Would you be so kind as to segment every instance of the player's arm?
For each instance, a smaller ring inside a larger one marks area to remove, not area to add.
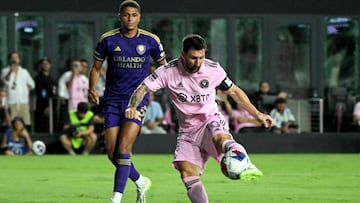
[[[89,75],[89,82],[88,97],[88,101],[93,104],[99,104],[99,96],[97,91],[96,90],[96,83],[100,72],[102,67],[102,61],[94,60],[94,62],[90,70]]]
[[[139,113],[136,108],[140,104],[144,97],[150,90],[145,84],[143,81],[136,89],[133,93],[129,101],[128,107],[127,108],[125,112],[125,117],[127,118],[138,119],[139,117]]]

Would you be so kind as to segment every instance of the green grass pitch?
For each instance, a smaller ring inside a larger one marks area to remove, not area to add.
[[[360,154],[254,154],[250,156],[252,160],[264,173],[264,177],[259,182],[246,182],[230,180],[224,177],[215,161],[210,159],[204,174],[201,179],[206,188],[211,203],[356,203],[360,202]],[[104,203],[108,202],[112,194],[114,168],[104,155],[76,156],[60,155],[47,155],[43,156],[26,156],[14,157],[0,156],[0,203],[7,203]],[[171,163],[172,155],[154,155],[134,154],[132,159],[143,175],[150,177],[153,183],[148,195],[148,203],[189,203],[185,189],[180,179],[177,171],[173,169]],[[136,195],[135,186],[132,182],[128,180],[123,202],[135,202]]]

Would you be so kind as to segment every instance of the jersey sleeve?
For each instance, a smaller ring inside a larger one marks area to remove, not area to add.
[[[102,61],[104,61],[107,55],[107,51],[106,40],[105,40],[106,38],[101,37],[101,38],[97,44],[97,45],[94,51],[94,55],[93,55],[95,60]]]
[[[219,82],[216,84],[220,84],[216,87],[219,89],[223,91],[225,91],[231,88],[232,84],[233,84],[232,80],[228,77],[226,72],[222,66],[218,63],[216,63],[217,68],[217,73],[215,74],[216,76],[216,80]]]
[[[151,56],[154,60],[158,62],[164,59],[166,55],[162,45],[159,38],[156,39],[158,40],[154,39],[152,42]]]
[[[230,78],[226,76],[226,77],[220,84],[217,88],[223,91],[225,91],[231,88],[231,87],[233,83]]]
[[[161,66],[154,71],[156,72],[154,72],[150,75],[144,80],[144,84],[152,91],[155,92],[160,89],[165,88],[166,84],[166,77],[165,70],[167,70],[163,67],[165,66]]]

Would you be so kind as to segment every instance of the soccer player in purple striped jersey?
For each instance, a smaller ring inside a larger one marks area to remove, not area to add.
[[[114,186],[114,191],[111,203],[120,203],[128,178],[135,182],[137,189],[137,203],[145,202],[145,194],[151,185],[151,180],[139,174],[131,160],[131,153],[132,147],[142,125],[148,103],[148,98],[144,99],[138,109],[142,113],[141,117],[134,119],[129,119],[125,117],[125,111],[131,95],[135,89],[149,74],[149,70],[151,59],[157,62],[161,65],[166,64],[165,54],[159,38],[155,35],[138,27],[140,20],[140,6],[136,1],[130,0],[125,0],[120,4],[118,16],[122,24],[120,28],[105,33],[101,36],[94,53],[94,62],[89,74],[89,102],[95,104],[99,104],[99,97],[95,87],[96,82],[104,60],[107,60],[108,65],[103,103],[103,110],[105,122],[104,126],[106,130],[105,136],[107,153],[109,158],[116,168]]]
[[[213,157],[216,161],[220,162],[223,154],[231,150],[236,150],[247,155],[245,148],[234,140],[228,129],[228,125],[221,114],[215,101],[216,89],[220,89],[225,93],[231,96],[236,102],[240,104],[266,127],[270,127],[273,121],[271,117],[258,111],[250,102],[246,94],[228,78],[226,73],[222,67],[218,63],[205,58],[206,44],[205,40],[201,36],[194,34],[190,34],[183,39],[183,45],[180,57],[171,61],[167,64],[159,67],[153,74],[146,78],[136,90],[130,99],[129,105],[126,111],[126,117],[131,118],[138,118],[140,114],[137,108],[141,103],[145,95],[150,91],[156,91],[164,87],[168,95],[175,107],[179,124],[178,141],[173,162],[173,166],[180,172],[182,180],[186,188],[189,199],[194,203],[207,203],[208,199],[206,191],[200,180],[200,178],[209,157]],[[240,179],[247,180],[253,180],[262,177],[262,172],[251,163],[247,169],[240,174]]]

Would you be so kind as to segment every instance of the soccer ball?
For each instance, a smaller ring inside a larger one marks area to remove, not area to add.
[[[46,146],[44,142],[40,140],[37,140],[33,142],[32,149],[33,153],[40,156],[44,154],[45,154],[46,150]]]
[[[237,150],[231,150],[227,152],[226,152],[223,157],[220,164],[222,173],[228,178],[233,180],[240,179],[240,174],[244,171],[249,167],[250,163],[249,159],[247,155]]]

